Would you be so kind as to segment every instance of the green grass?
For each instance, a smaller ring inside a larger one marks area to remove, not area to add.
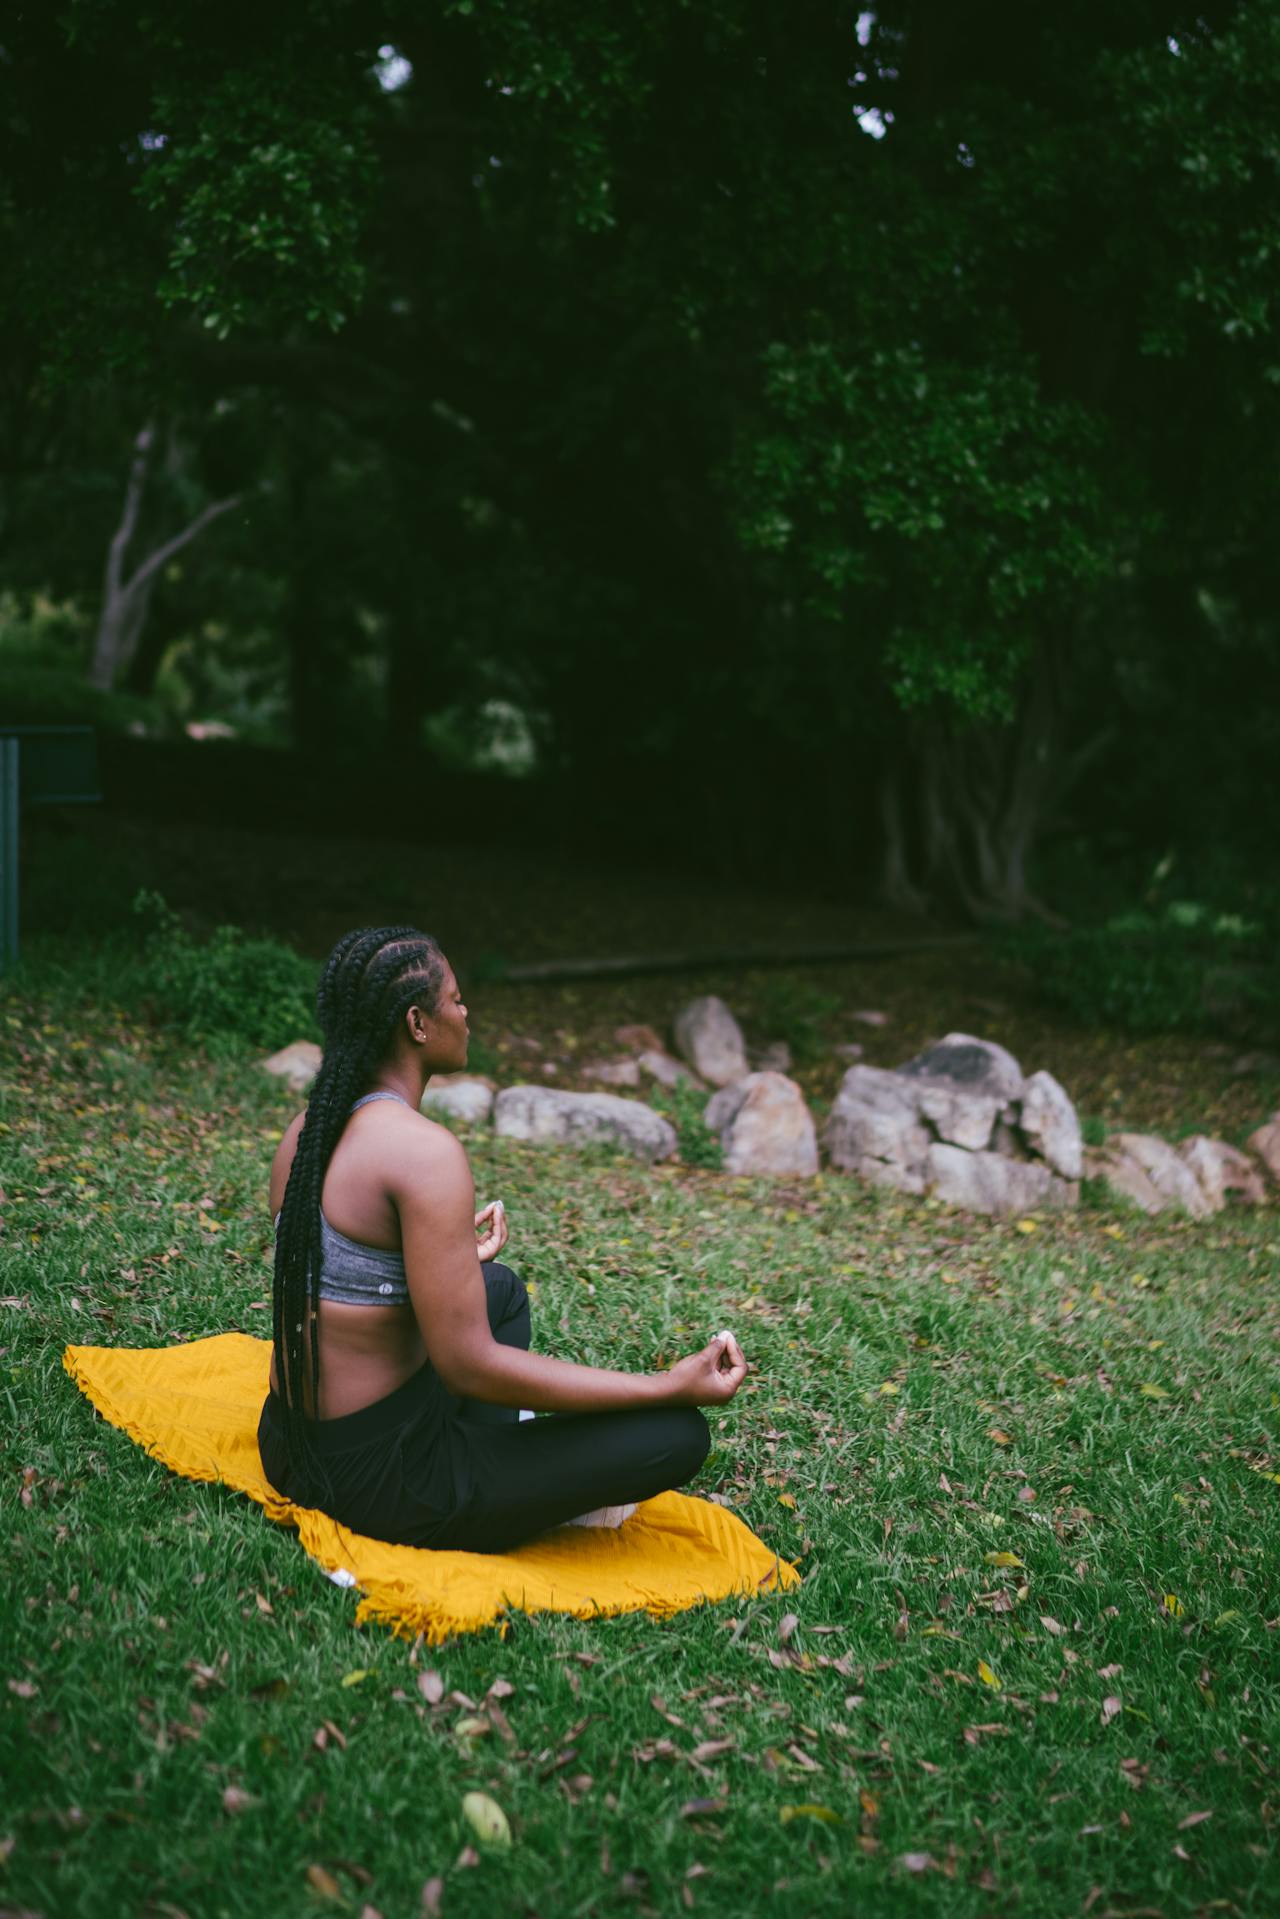
[[[1192,1225],[1092,1206],[1073,1216],[996,1224],[869,1192],[840,1177],[776,1185],[472,1138],[479,1193],[507,1201],[512,1260],[535,1285],[536,1343],[580,1360],[651,1367],[731,1324],[757,1369],[735,1405],[711,1417],[716,1443],[699,1489],[718,1492],[806,1576],[798,1592],[654,1621],[527,1619],[429,1651],[352,1624],[356,1605],[246,1499],[171,1476],[95,1415],[60,1368],[66,1341],[146,1344],[268,1325],[267,1163],[292,1103],[248,1062],[191,1055],[68,989],[44,1003],[0,998],[8,1043],[0,1118],[5,1540],[0,1903],[50,1919],[349,1913],[415,1919],[435,1877],[446,1915],[636,1913],[883,1915],[1271,1914],[1280,1908],[1280,1592],[1280,1472],[1275,1210]],[[486,1790],[511,1819],[513,1849],[466,1864],[461,1799]],[[438,1671],[445,1697],[431,1706],[417,1681]],[[797,1804],[827,1808],[833,1820],[782,1816]],[[460,1738],[459,1721],[479,1716],[492,1730]]]

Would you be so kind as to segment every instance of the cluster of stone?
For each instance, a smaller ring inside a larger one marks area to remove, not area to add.
[[[874,1184],[913,1194],[931,1194],[949,1204],[981,1213],[1003,1213],[1077,1204],[1083,1164],[1081,1129],[1072,1103],[1056,1079],[1044,1070],[1025,1078],[1016,1059],[1000,1045],[955,1032],[892,1072],[855,1063],[846,1073],[823,1135],[830,1163]]]
[[[854,1043],[835,1049],[850,1063],[822,1133],[829,1166],[874,1185],[923,1196],[972,1212],[1003,1215],[1078,1204],[1081,1177],[1096,1178],[1152,1215],[1173,1207],[1201,1219],[1232,1203],[1262,1204],[1280,1181],[1280,1113],[1249,1138],[1247,1152],[1202,1134],[1174,1146],[1156,1136],[1117,1132],[1096,1149],[1084,1148],[1078,1116],[1063,1086],[1044,1069],[1027,1075],[1005,1047],[968,1034],[952,1033],[893,1071],[864,1065]],[[820,1167],[818,1133],[800,1087],[786,1072],[790,1057],[782,1041],[752,1052],[730,1008],[716,996],[689,1001],[673,1024],[674,1051],[650,1025],[618,1027],[619,1057],[584,1064],[580,1075],[598,1085],[633,1092],[648,1084],[706,1094],[705,1123],[719,1139],[727,1173],[752,1176],[812,1177]],[[679,1140],[670,1120],[640,1099],[612,1091],[572,1092],[541,1083],[498,1088],[488,1078],[463,1073],[432,1078],[421,1110],[456,1125],[493,1127],[500,1136],[565,1145],[612,1144],[651,1164],[674,1156]],[[262,1064],[301,1092],[319,1067],[320,1048],[298,1041]],[[884,1024],[883,1014],[856,1015],[865,1024]]]

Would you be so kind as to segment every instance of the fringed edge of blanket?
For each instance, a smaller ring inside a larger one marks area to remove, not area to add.
[[[658,1620],[734,1597],[753,1597],[784,1590],[801,1583],[801,1574],[788,1562],[777,1558],[758,1582],[744,1579],[721,1592],[664,1600],[659,1595],[605,1602],[594,1601],[549,1605],[496,1601],[485,1612],[453,1613],[441,1606],[413,1600],[398,1590],[380,1589],[376,1583],[364,1588],[356,1613],[356,1624],[376,1623],[388,1628],[393,1637],[416,1639],[429,1646],[440,1645],[455,1634],[474,1632],[491,1626],[505,1632],[512,1615],[518,1613],[530,1618],[545,1613],[582,1620],[616,1617],[641,1611]]]
[[[189,1460],[179,1460],[168,1452],[160,1441],[147,1433],[123,1409],[98,1380],[87,1377],[75,1348],[69,1345],[62,1353],[62,1366],[75,1385],[106,1420],[123,1432],[149,1456],[179,1476],[196,1482],[226,1485],[252,1499],[262,1507],[268,1516],[279,1523],[296,1524],[296,1509],[288,1501],[253,1486],[228,1479],[212,1468],[206,1469]]]

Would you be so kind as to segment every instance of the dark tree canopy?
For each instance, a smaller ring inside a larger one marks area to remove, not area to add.
[[[1054,820],[1096,820],[1102,770],[1154,843],[1177,826],[1186,743],[1237,783],[1276,761],[1271,560],[1280,375],[1280,16],[1265,4],[1076,6],[893,0],[876,8],[517,0],[285,0],[269,18],[238,4],[71,0],[60,10],[25,9],[4,31],[0,83],[4,346],[0,548],[7,584],[95,609],[138,430],[158,423],[129,549],[138,557],[200,525],[129,613],[117,679],[145,695],[165,672],[316,745],[351,737],[414,754],[435,719],[505,698],[536,717],[546,763],[602,795],[658,771],[675,809],[751,837],[785,798],[833,844],[855,788],[878,795],[884,883],[893,897],[1017,915],[1033,900],[1029,862]],[[1246,748],[1204,738],[1205,711]]]

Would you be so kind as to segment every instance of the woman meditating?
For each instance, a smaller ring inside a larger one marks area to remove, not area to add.
[[[259,1450],[268,1481],[294,1503],[321,1509],[356,1532],[394,1543],[498,1553],[571,1520],[617,1524],[596,1509],[623,1508],[689,1481],[705,1459],[710,1433],[698,1407],[730,1401],[745,1376],[746,1362],[733,1335],[724,1332],[662,1374],[638,1374],[594,1368],[531,1353],[528,1293],[513,1271],[496,1261],[508,1238],[500,1201],[477,1211],[466,1152],[453,1134],[418,1111],[430,1075],[466,1066],[468,1019],[452,969],[433,939],[409,927],[350,932],[333,950],[321,976],[317,1003],[325,1050],[306,1110],[288,1127],[273,1161],[269,1199],[277,1222],[271,1388],[259,1421]],[[521,1419],[521,1407],[562,1417]]]

